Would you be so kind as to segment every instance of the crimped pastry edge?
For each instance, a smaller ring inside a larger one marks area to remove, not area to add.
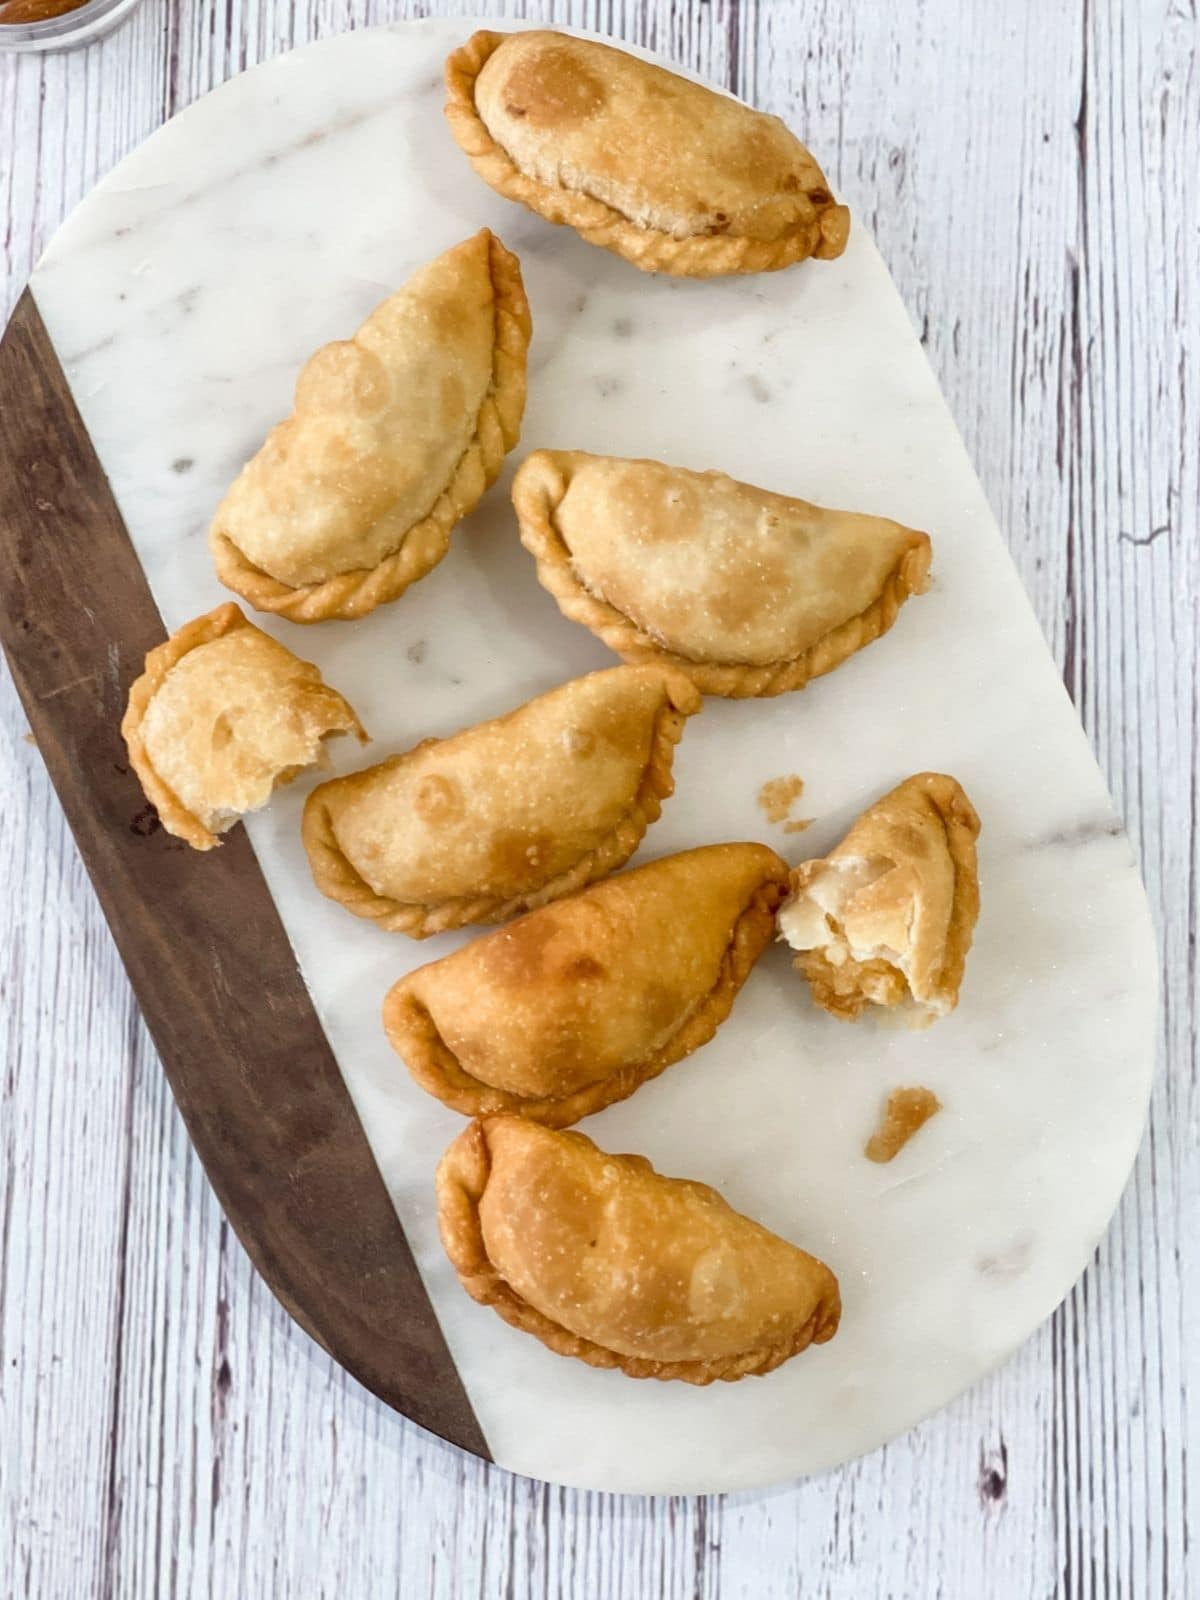
[[[446,114],[456,141],[468,156],[478,175],[498,193],[522,204],[551,223],[571,226],[588,242],[618,255],[640,270],[694,278],[702,278],[780,270],[810,257],[832,260],[843,253],[849,231],[849,208],[834,201],[819,210],[814,223],[777,240],[757,240],[740,236],[695,235],[682,239],[637,223],[593,196],[545,184],[523,172],[490,133],[475,104],[475,81],[492,54],[511,34],[481,29],[448,57],[445,64]]]
[[[658,1361],[624,1355],[571,1332],[537,1310],[511,1288],[488,1258],[477,1211],[490,1174],[491,1158],[487,1142],[487,1118],[472,1122],[449,1146],[439,1164],[435,1180],[439,1229],[444,1249],[466,1292],[478,1303],[492,1307],[509,1325],[533,1335],[555,1353],[581,1360],[597,1368],[618,1369],[631,1378],[684,1381],[700,1387],[716,1381],[732,1382],[747,1376],[764,1376],[813,1343],[824,1343],[836,1333],[841,1307],[835,1277],[834,1304],[828,1309],[820,1302],[808,1321],[787,1340],[775,1346],[757,1348],[718,1360]]]
[[[903,780],[855,818],[847,837],[861,818],[903,788],[918,787],[944,829],[954,876],[945,959],[930,983],[922,983],[923,997],[915,996],[910,979],[904,978],[909,1003],[923,1012],[930,1023],[956,1009],[980,906],[976,841],[982,828],[978,814],[960,782],[948,774],[925,771]],[[806,960],[813,952],[801,951],[792,963],[809,985],[815,1005],[841,1021],[855,1022],[869,1009],[881,1009],[863,995],[861,1003],[835,1008],[821,999]],[[800,863],[790,874],[790,892],[793,897],[806,889],[815,868],[824,865],[828,856]]]
[[[384,997],[383,1020],[390,1043],[420,1087],[452,1109],[473,1118],[500,1113],[516,1114],[558,1130],[634,1094],[640,1087],[711,1040],[730,1013],[735,1000],[757,960],[775,936],[775,913],[788,891],[789,868],[771,851],[777,865],[769,877],[765,875],[752,889],[732,928],[715,985],[698,1002],[669,1040],[641,1061],[626,1063],[612,1073],[565,1096],[526,1097],[493,1086],[467,1072],[445,1042],[428,1007],[409,987],[421,968],[399,980]]]
[[[255,627],[232,600],[187,623],[146,655],[143,673],[132,683],[121,728],[131,763],[148,800],[154,805],[164,829],[196,849],[204,851],[221,846],[222,838],[208,829],[183,803],[156,770],[142,739],[141,729],[148,707],[175,665],[194,650],[239,629]],[[318,683],[345,708],[351,721],[346,729],[364,743],[369,739],[353,708],[338,691],[326,684],[318,671]]]
[[[492,381],[477,414],[475,430],[449,481],[426,516],[407,530],[396,550],[372,568],[355,569],[309,585],[291,586],[254,565],[214,521],[209,543],[220,581],[261,611],[274,613],[298,623],[356,619],[397,598],[434,568],[446,555],[454,527],[472,510],[498,475],[506,455],[518,443],[526,393],[526,356],[533,328],[518,258],[485,228],[489,241],[489,267],[495,295],[495,328]]]
[[[630,810],[608,835],[569,868],[527,894],[507,897],[495,895],[459,896],[435,902],[404,902],[376,894],[342,851],[319,785],[308,797],[302,818],[302,837],[316,885],[323,894],[345,906],[352,914],[375,922],[387,932],[402,932],[416,940],[471,924],[503,923],[523,911],[539,908],[613,872],[632,856],[649,826],[660,817],[662,801],[673,793],[673,756],[687,718],[700,710],[702,703],[692,684],[676,675],[663,670],[665,700],[656,717],[648,762]]]
[[[539,582],[554,598],[564,616],[583,625],[629,665],[661,664],[686,674],[702,693],[728,698],[771,697],[805,687],[812,679],[827,674],[891,629],[905,601],[926,589],[932,556],[932,542],[928,534],[916,530],[876,600],[856,617],[847,619],[795,657],[763,665],[729,662],[699,662],[658,643],[623,612],[592,593],[576,574],[569,549],[554,523],[554,512],[569,485],[556,456],[577,453],[536,450],[525,459],[513,480],[512,499],[522,542],[535,559]]]

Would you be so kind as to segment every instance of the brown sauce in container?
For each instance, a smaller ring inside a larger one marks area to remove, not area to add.
[[[53,19],[79,9],[88,0],[0,0],[0,25],[29,24]]]

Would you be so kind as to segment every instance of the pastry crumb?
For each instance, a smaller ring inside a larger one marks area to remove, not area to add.
[[[35,736],[32,731],[28,731],[22,735],[23,739],[26,744],[37,747],[37,741]]]
[[[799,818],[786,821],[784,825],[784,832],[787,834],[793,834],[802,832],[812,825],[814,818]]]
[[[770,823],[788,823],[793,805],[800,797],[804,789],[804,780],[797,775],[793,774],[768,780],[761,787],[756,800]],[[801,831],[789,825],[786,831]]]
[[[889,1096],[881,1125],[865,1144],[864,1153],[869,1160],[878,1163],[890,1162],[923,1125],[943,1107],[933,1091],[923,1087],[894,1089]]]

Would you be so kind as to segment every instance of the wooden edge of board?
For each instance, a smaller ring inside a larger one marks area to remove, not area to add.
[[[27,288],[0,343],[0,634],[32,730],[104,910],[192,1140],[220,1203],[257,1270],[300,1327],[372,1392],[420,1425],[487,1460],[489,1451],[244,828],[236,826],[219,849],[201,855],[164,831],[129,766],[119,727],[130,684],[165,631],[148,584],[31,292]]]

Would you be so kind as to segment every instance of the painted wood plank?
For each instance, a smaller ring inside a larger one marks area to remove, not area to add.
[[[575,0],[387,4],[385,0],[231,0],[227,7],[147,2],[123,31],[89,53],[43,60],[0,57],[0,181],[7,308],[57,222],[105,169],[170,113],[244,65],[347,26],[419,13],[537,17],[602,28],[662,49],[795,121],[871,223],[935,365],[1142,857],[1160,932],[1167,1001],[1151,1132],[1131,1190],[1093,1270],[1053,1322],[991,1381],[902,1441],[840,1473],[761,1497],[647,1502],[562,1493],[481,1467],[388,1415],[291,1330],[230,1236],[198,1170],[10,688],[0,700],[0,864],[5,1074],[0,1129],[0,1569],[32,1594],[426,1593],[433,1595],[724,1596],[1185,1596],[1200,1578],[1183,1538],[1200,1486],[1186,1453],[1199,1307],[1189,1248],[1200,1204],[1195,1007],[1199,349],[1184,336],[1200,314],[1200,67],[1194,4],[1092,0],[1000,7],[927,0],[864,9],[829,0]]]

